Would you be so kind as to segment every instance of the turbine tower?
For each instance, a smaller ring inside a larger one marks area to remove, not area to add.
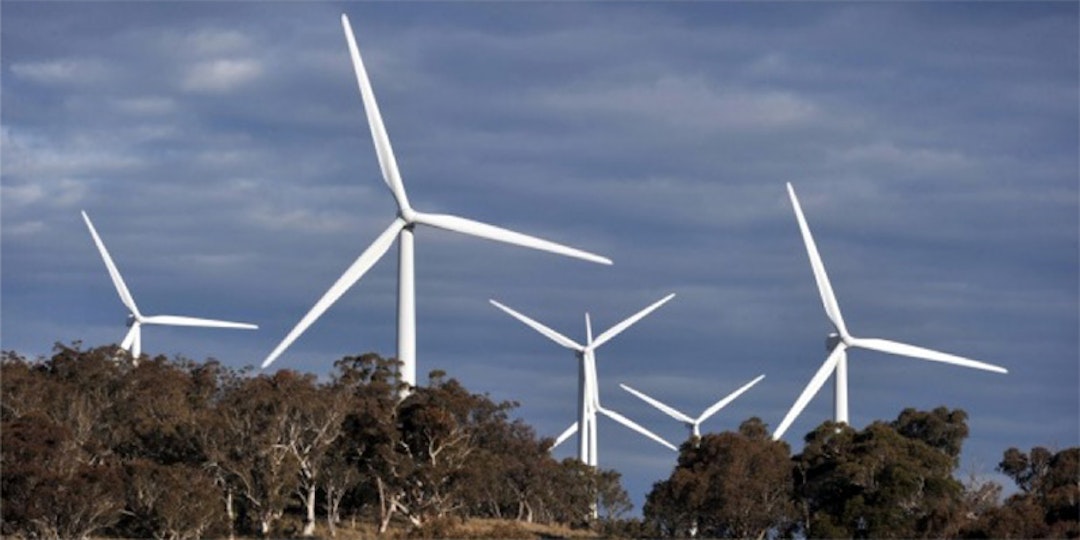
[[[620,387],[673,418],[685,424],[689,430],[692,438],[700,438],[700,424],[722,409],[763,379],[766,375],[762,374],[712,405],[695,419],[647,395],[624,384],[620,384]]]
[[[586,344],[582,345],[546,326],[494,300],[490,300],[491,304],[527,325],[556,343],[574,352],[579,364],[578,409],[578,421],[574,423],[557,438],[553,448],[559,445],[576,432],[578,433],[578,447],[579,459],[585,464],[596,467],[598,463],[597,434],[596,428],[597,412],[673,450],[678,451],[675,446],[643,427],[622,415],[601,405],[597,383],[595,350],[675,296],[670,294],[602,333],[594,339],[592,334],[591,321],[587,313],[585,317],[586,325]]]
[[[383,179],[389,188],[397,205],[397,215],[390,224],[315,304],[261,364],[264,369],[277,358],[316,320],[351,287],[389,250],[396,237],[399,241],[397,350],[398,358],[402,363],[401,380],[412,388],[416,383],[416,345],[414,254],[413,230],[418,225],[432,227],[610,265],[612,260],[594,254],[524,234],[453,215],[423,213],[413,209],[409,202],[393,151],[347,16],[343,14],[341,19]]]
[[[848,332],[837,301],[823,264],[792,185],[788,183],[787,188],[807,251],[813,272],[826,314],[834,329],[826,339],[827,357],[775,431],[773,437],[778,440],[786,431],[831,375],[835,372],[834,417],[835,422],[848,423],[847,348],[862,348],[896,355],[1007,374],[1006,368],[942,352],[884,339],[855,337]]]
[[[258,329],[257,325],[252,324],[182,316],[164,315],[146,316],[141,313],[116,266],[86,212],[82,210],[82,216],[103,259],[115,287],[122,302],[130,311],[127,320],[127,324],[130,328],[120,345],[121,349],[127,350],[131,355],[133,363],[137,365],[141,352],[141,325],[164,325],[248,329]]]

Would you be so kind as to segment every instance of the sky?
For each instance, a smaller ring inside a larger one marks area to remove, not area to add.
[[[1078,5],[1074,2],[824,3],[572,3],[6,2],[0,19],[0,349],[47,356],[54,342],[115,343],[124,338],[126,314],[79,213],[88,212],[143,312],[256,322],[259,331],[149,327],[143,330],[143,352],[256,366],[395,216],[394,200],[382,181],[339,19],[349,14],[414,208],[468,217],[588,250],[614,259],[610,267],[430,229],[416,230],[419,375],[442,368],[474,391],[521,403],[515,412],[544,436],[555,436],[575,420],[577,367],[573,355],[488,304],[492,298],[581,341],[587,311],[597,334],[671,292],[678,296],[597,351],[601,402],[678,444],[686,428],[618,388],[624,382],[693,416],[761,373],[767,378],[703,425],[704,432],[731,430],[753,415],[775,427],[825,358],[826,319],[784,184],[795,185],[851,333],[939,349],[1008,368],[1007,376],[858,350],[849,353],[851,424],[894,419],[904,407],[965,409],[970,429],[958,475],[978,474],[1012,485],[993,470],[1005,449],[1080,445],[1080,362],[1078,358],[1078,148]],[[366,352],[395,355],[396,248],[322,317],[271,368],[325,374],[341,356]],[[599,429],[600,466],[618,470],[638,509],[653,483],[670,475],[676,453],[602,418]],[[783,437],[799,452],[803,435],[833,414],[830,382]],[[573,443],[553,453],[571,457]]]

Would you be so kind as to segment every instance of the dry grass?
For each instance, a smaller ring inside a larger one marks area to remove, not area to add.
[[[528,523],[511,520],[481,519],[472,519],[464,522],[455,518],[433,521],[418,531],[392,525],[385,535],[379,535],[376,525],[359,521],[354,528],[348,521],[337,527],[336,534],[332,537],[323,520],[316,525],[315,538],[339,540],[401,540],[410,538],[485,539],[513,539],[598,538],[597,534],[592,531],[561,526]],[[283,538],[299,538],[299,520],[293,523],[286,519],[286,523],[279,523],[279,534],[284,534]]]
[[[589,530],[572,529],[568,527],[530,523],[508,520],[480,519],[474,519],[454,527],[455,538],[472,538],[476,539],[489,538],[509,538],[528,539],[551,538],[595,538],[595,534]]]

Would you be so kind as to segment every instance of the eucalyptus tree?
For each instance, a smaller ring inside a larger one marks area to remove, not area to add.
[[[826,422],[807,435],[803,452],[796,457],[796,490],[803,514],[801,527],[808,536],[831,536],[898,538],[942,537],[956,534],[963,512],[963,485],[953,476],[962,443],[967,434],[966,413],[941,407],[928,413],[907,409],[893,422],[876,421],[858,432],[845,424]]]
[[[669,478],[656,484],[648,495],[644,510],[645,519],[660,532],[672,536],[734,537],[738,538],[759,537],[771,531],[778,532],[788,529],[794,518],[792,475],[793,466],[787,443],[772,440],[760,419],[752,418],[740,424],[739,432],[726,432],[689,440],[682,445],[677,464]]]

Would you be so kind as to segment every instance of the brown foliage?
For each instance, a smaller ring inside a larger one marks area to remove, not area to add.
[[[790,451],[785,443],[771,440],[759,419],[754,418],[743,423],[738,433],[708,434],[701,438],[688,440],[681,448],[677,466],[669,478],[656,484],[648,496],[644,511],[646,519],[656,525],[665,534],[676,536],[699,534],[708,537],[756,537],[771,529],[784,529],[793,518]]]

